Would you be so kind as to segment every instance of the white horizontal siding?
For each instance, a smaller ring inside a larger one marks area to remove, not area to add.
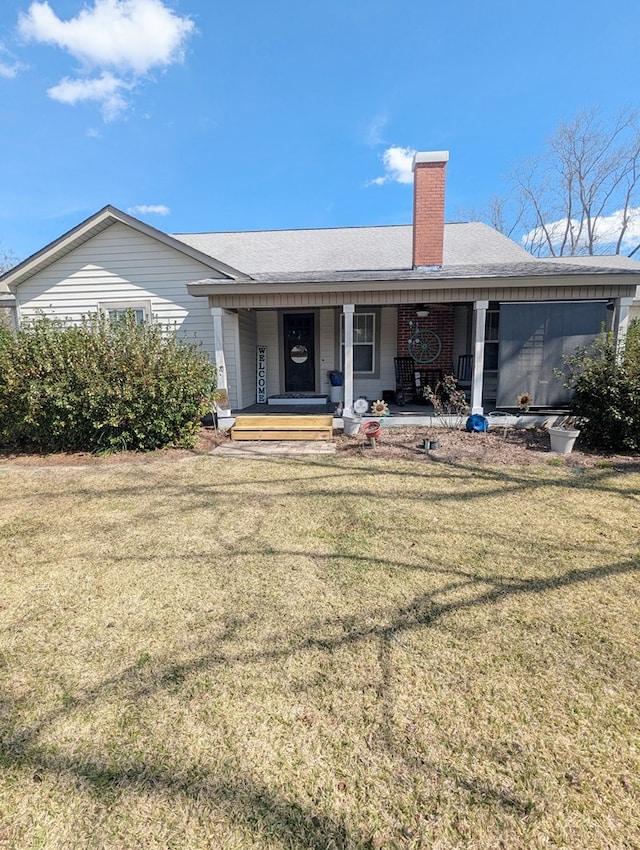
[[[187,295],[186,284],[211,274],[208,267],[155,240],[117,223],[36,274],[17,288],[20,320],[33,318],[40,313],[72,322],[78,322],[83,315],[96,312],[100,303],[112,301],[150,301],[154,318],[164,326],[174,328],[184,337],[202,344],[209,353],[213,354],[213,324],[207,299]]]
[[[243,408],[256,403],[256,365],[257,361],[256,342],[256,312],[240,311],[238,315],[239,343],[239,350],[241,374],[239,405]]]
[[[238,333],[237,317],[236,313],[224,311],[223,316],[223,347],[226,371],[226,375],[219,375],[219,385],[227,387],[231,408],[240,408],[239,389],[239,383],[240,369],[238,360],[239,356]]]
[[[339,351],[336,345],[335,335],[336,321],[336,311],[333,309],[319,311],[319,329],[320,343],[319,347],[320,359],[320,376],[319,387],[321,392],[329,395],[331,386],[329,376],[329,371],[340,369],[340,364]]]
[[[600,275],[596,285],[559,284],[551,285],[542,277],[540,285],[522,286],[492,284],[483,278],[475,285],[462,285],[458,287],[442,285],[437,288],[416,289],[384,288],[384,284],[378,284],[367,290],[362,288],[351,290],[333,288],[329,291],[319,291],[322,284],[317,284],[317,288],[294,293],[278,292],[251,294],[215,294],[211,299],[216,306],[261,309],[299,309],[320,308],[334,306],[339,307],[345,303],[366,306],[395,305],[417,303],[459,303],[477,300],[510,301],[585,300],[633,296],[634,285],[616,280],[616,276]]]
[[[395,390],[395,368],[394,359],[397,355],[397,311],[395,307],[382,309],[380,314],[381,326],[380,349],[380,386],[377,394],[377,398],[382,398],[382,391],[386,389]]]
[[[280,345],[278,312],[272,311],[261,311],[256,314],[257,323],[256,336],[256,344],[267,346],[267,396],[280,394]]]

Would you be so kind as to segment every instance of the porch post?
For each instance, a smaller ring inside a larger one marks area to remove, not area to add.
[[[221,402],[218,405],[218,412],[220,416],[227,417],[231,415],[231,410],[225,358],[224,351],[223,320],[224,309],[217,307],[212,307],[211,311],[213,322],[214,350],[214,361],[218,372],[217,389],[221,392],[222,396]]]
[[[483,392],[483,382],[486,315],[489,302],[484,300],[474,302],[473,350],[473,368],[471,392],[471,406],[473,414],[483,414],[482,396]]]
[[[622,358],[624,351],[628,329],[630,321],[630,309],[634,299],[627,297],[622,297],[615,300],[614,329],[614,336],[618,360]]]
[[[352,411],[354,398],[353,377],[353,318],[355,310],[355,305],[346,303],[343,307],[344,335],[344,407],[345,411]]]

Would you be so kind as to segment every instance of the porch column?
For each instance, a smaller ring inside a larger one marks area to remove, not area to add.
[[[214,350],[214,360],[218,375],[217,388],[222,395],[221,401],[218,405],[218,414],[223,417],[231,416],[225,355],[224,354],[223,318],[224,310],[218,307],[212,307],[211,311],[213,322]]]
[[[615,300],[614,329],[614,336],[616,344],[617,355],[620,360],[623,356],[630,319],[630,309],[634,299],[630,297],[622,297]]]
[[[355,310],[355,305],[346,303],[343,307],[344,335],[344,407],[345,411],[352,411],[354,396],[353,379],[353,318]]]
[[[483,391],[484,354],[486,318],[489,301],[474,301],[473,351],[473,367],[471,391],[471,406],[473,414],[483,414],[482,396]]]

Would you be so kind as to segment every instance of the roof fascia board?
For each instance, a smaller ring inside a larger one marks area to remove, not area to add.
[[[472,276],[456,278],[440,277],[412,278],[389,281],[385,280],[350,281],[278,282],[260,283],[253,281],[233,282],[215,282],[206,280],[187,284],[187,290],[190,295],[197,296],[222,295],[264,295],[324,292],[380,291],[423,290],[429,288],[466,289],[475,288],[479,289],[507,287],[511,288],[552,287],[582,287],[590,285],[602,286],[607,275],[597,274],[549,275],[515,276]],[[616,274],[611,276],[615,287],[629,287],[634,293],[637,285],[637,275]]]
[[[575,302],[580,301],[607,301],[613,298],[623,297],[627,290],[622,293],[615,288],[605,287],[567,290],[563,288],[539,287],[535,289],[494,288],[489,286],[485,289],[449,289],[445,287],[436,289],[412,290],[396,292],[384,291],[380,292],[364,291],[341,293],[326,293],[304,296],[293,294],[270,297],[264,294],[260,296],[243,295],[212,295],[208,297],[208,306],[234,310],[243,309],[268,310],[291,309],[295,310],[339,308],[345,304],[396,307],[401,304],[429,303],[434,304],[461,303],[479,301],[511,302],[520,303],[547,301]]]
[[[102,225],[103,230],[113,224],[120,223],[173,249],[232,279],[241,280],[251,280],[250,276],[221,262],[124,212],[111,205],[107,205],[72,229],[23,261],[0,277],[12,290],[34,273],[52,263],[92,237],[91,232]]]

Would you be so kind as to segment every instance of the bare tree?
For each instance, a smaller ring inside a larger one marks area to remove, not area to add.
[[[510,177],[511,190],[507,196],[493,199],[484,217],[493,225],[513,238],[518,238],[525,247],[537,256],[558,256],[629,252],[640,243],[640,119],[635,109],[622,112],[611,122],[606,122],[597,109],[579,113],[570,123],[563,123],[548,141],[541,155],[514,168]]]
[[[4,251],[0,245],[0,275],[7,271],[14,266],[18,262],[17,258],[13,253]]]

